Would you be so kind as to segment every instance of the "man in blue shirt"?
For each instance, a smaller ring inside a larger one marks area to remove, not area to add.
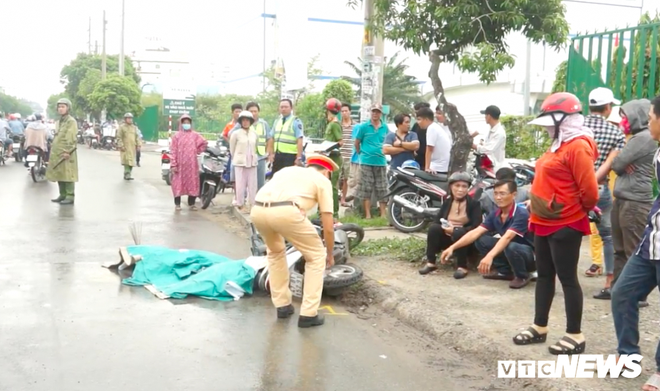
[[[530,272],[535,271],[535,260],[532,234],[528,231],[529,219],[529,214],[524,205],[515,203],[517,186],[515,181],[498,181],[494,186],[494,195],[497,208],[486,217],[481,225],[468,233],[443,252],[440,259],[444,264],[455,250],[474,243],[477,249],[483,257],[479,265],[479,272],[487,279],[509,280],[511,289],[519,289],[525,287],[530,282]],[[491,233],[495,235],[485,235]],[[491,271],[492,266],[495,270]]]
[[[635,253],[628,259],[611,291],[611,301],[613,318],[618,342],[617,350],[619,355],[641,354],[639,346],[639,302],[646,298],[649,293],[660,285],[660,195],[654,202],[648,215],[644,233]],[[649,113],[649,129],[651,136],[656,142],[660,140],[660,95],[653,100]],[[660,380],[660,345],[656,351],[655,359],[657,371],[646,384],[658,384]],[[656,179],[660,178],[660,150],[657,150],[653,160]]]
[[[411,117],[406,114],[399,114],[394,117],[394,122],[397,128],[395,132],[388,133],[384,142],[383,152],[387,155],[391,155],[390,168],[395,169],[399,167],[406,161],[415,159],[415,151],[419,149],[420,143],[416,133],[410,132],[410,127]]]
[[[25,128],[23,123],[18,119],[14,116],[12,116],[14,115],[10,116],[9,126],[13,135],[22,135],[24,134],[24,130]]]
[[[360,179],[358,183],[357,194],[356,196],[362,200],[366,219],[371,219],[371,200],[373,196],[379,201],[379,205],[381,217],[386,217],[386,209],[388,189],[386,176],[387,170],[387,161],[383,151],[383,147],[386,135],[390,132],[387,126],[381,119],[382,113],[382,108],[380,104],[374,104],[371,109],[371,120],[365,122],[357,126],[358,130],[355,140],[355,148],[359,157],[360,169]]]

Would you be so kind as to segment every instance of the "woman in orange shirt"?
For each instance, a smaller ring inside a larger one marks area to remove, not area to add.
[[[595,174],[594,163],[598,153],[591,129],[584,127],[584,118],[581,113],[582,107],[577,97],[569,93],[556,93],[547,98],[543,103],[540,116],[529,123],[545,127],[553,141],[551,147],[536,163],[536,174],[531,190],[530,232],[533,232],[538,276],[535,293],[535,317],[533,326],[513,337],[514,344],[521,345],[546,342],[548,330],[548,319],[555,292],[555,277],[559,278],[563,288],[567,322],[566,335],[548,349],[553,354],[579,354],[584,352],[586,344],[581,329],[583,295],[578,279],[577,269],[582,237],[591,234],[588,214],[595,208],[598,200],[598,186]]]

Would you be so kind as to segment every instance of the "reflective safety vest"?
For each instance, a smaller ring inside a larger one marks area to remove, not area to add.
[[[257,147],[257,154],[260,156],[266,156],[266,129],[263,122],[258,121],[254,126],[256,132],[258,136]]]
[[[283,123],[282,118],[277,118],[274,134],[274,148],[275,152],[290,154],[297,154],[297,139],[295,136],[295,132],[293,128],[293,121],[298,118],[292,115]]]

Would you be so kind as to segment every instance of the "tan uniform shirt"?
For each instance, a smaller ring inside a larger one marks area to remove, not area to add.
[[[272,179],[263,186],[258,192],[256,198],[257,202],[273,202],[290,201],[294,202],[303,210],[307,212],[313,208],[318,204],[320,213],[333,213],[333,205],[332,186],[330,180],[320,172],[313,168],[306,168],[295,166],[283,168],[274,175]]]

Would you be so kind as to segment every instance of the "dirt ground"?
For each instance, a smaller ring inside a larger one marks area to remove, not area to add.
[[[431,338],[464,354],[466,358],[477,360],[492,369],[492,374],[496,376],[497,360],[555,360],[546,348],[562,337],[565,328],[564,299],[559,282],[550,318],[550,335],[546,344],[527,346],[515,346],[511,340],[516,333],[530,325],[533,320],[534,294],[534,282],[521,290],[513,290],[508,287],[508,282],[485,280],[475,271],[463,280],[454,280],[451,269],[440,270],[426,276],[419,275],[417,271],[421,264],[389,260],[383,257],[375,258],[355,258],[351,261],[361,266],[368,278],[361,287],[344,296],[344,301],[353,308],[356,313],[366,316],[385,311],[424,332]],[[640,310],[640,333],[644,372],[636,379],[597,379],[561,380],[563,389],[577,387],[584,390],[630,390],[639,389],[655,369],[654,354],[660,336],[659,327],[658,295],[653,293],[649,298],[650,306]],[[616,354],[616,340],[609,301],[592,299],[592,295],[602,288],[604,277],[584,277],[580,279],[584,295],[583,331],[587,339],[586,354]],[[584,239],[579,270],[584,271],[591,263],[588,238]],[[534,379],[528,389],[536,389],[538,380]]]

